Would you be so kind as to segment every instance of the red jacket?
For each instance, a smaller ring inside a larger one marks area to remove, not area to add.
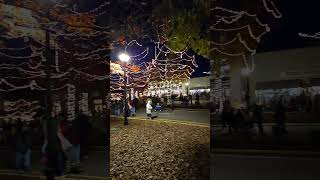
[[[60,127],[63,135],[68,139],[71,144],[75,145],[80,144],[80,136],[79,131],[77,127],[77,126],[69,124],[67,121],[64,121],[60,123]]]

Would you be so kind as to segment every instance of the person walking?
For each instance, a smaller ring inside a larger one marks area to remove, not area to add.
[[[320,113],[320,94],[318,93],[314,96],[313,105],[313,111],[315,116],[317,117]]]
[[[58,136],[59,128],[58,130],[59,126],[60,123],[58,118],[53,117],[49,116],[47,112],[45,110],[41,109],[36,113],[37,114],[33,117],[38,121],[40,121],[42,128],[44,139],[44,143],[42,147],[42,150],[45,155],[47,160],[46,164],[46,168],[45,172],[48,179],[53,179],[53,177],[58,176],[62,176],[64,173],[63,153],[61,141]]]
[[[265,134],[264,135],[263,122],[263,110],[260,104],[259,106],[256,102],[253,106],[253,118],[254,122],[258,125],[259,133],[260,135],[264,136]]]
[[[196,104],[199,105],[200,103],[200,97],[198,93],[196,95]]]
[[[69,165],[70,157],[69,158],[70,151],[72,147],[72,145],[68,139],[67,137],[70,137],[70,131],[71,127],[69,122],[65,119],[62,119],[62,120],[59,125],[58,131],[58,135],[59,139],[61,142],[62,149],[63,153],[63,165],[64,169],[69,169]]]
[[[146,111],[147,117],[150,121],[152,118],[152,112],[153,106],[152,108],[151,102],[149,99],[146,105]]]
[[[234,116],[234,122],[232,122],[232,126],[235,130],[237,133],[238,131],[241,127],[243,125],[245,117],[244,119],[244,117],[243,112],[241,108],[238,108],[236,111],[235,115]]]
[[[4,131],[3,122],[1,118],[0,120],[0,145],[4,145],[5,144],[4,141]]]
[[[222,125],[222,130],[224,130],[228,125],[228,132],[229,134],[232,133],[232,124],[234,121],[234,111],[232,107],[231,106],[231,105],[230,101],[226,100],[224,104],[223,110],[221,116],[222,123],[223,127]]]
[[[72,145],[70,153],[70,161],[71,167],[70,171],[73,173],[79,173],[81,172],[80,167],[80,123],[81,115],[78,115],[76,119],[72,122],[71,132],[69,141],[70,141]]]
[[[135,108],[133,102],[134,101],[128,101],[128,107],[130,112],[130,116],[135,116]]]
[[[120,115],[121,113],[121,105],[119,101],[117,100],[115,103],[115,115]]]
[[[88,159],[89,149],[89,135],[91,134],[90,131],[92,127],[91,123],[89,121],[89,117],[86,115],[82,113],[81,112],[81,117],[79,122],[80,134],[80,145],[81,149],[80,154],[80,160],[87,159]]]
[[[168,100],[167,96],[165,94],[164,99],[164,108],[167,108]]]
[[[276,125],[276,127],[274,127],[274,130],[276,134],[280,134],[287,133],[287,131],[285,125],[286,115],[286,111],[284,106],[282,102],[282,98],[280,98],[275,108],[274,114],[274,118]]]
[[[189,96],[190,105],[194,105],[193,104],[192,98],[193,100],[191,93]]]
[[[19,171],[30,171],[31,169],[31,135],[28,128],[25,123],[18,121],[16,129],[15,139],[16,151],[16,170]]]
[[[137,97],[136,96],[133,100],[133,107],[136,109],[134,110],[138,110],[139,106],[139,101]]]
[[[171,96],[171,110],[173,111],[174,110],[174,106],[175,96],[173,93]]]

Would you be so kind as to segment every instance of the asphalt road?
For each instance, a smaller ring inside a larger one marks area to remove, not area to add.
[[[320,178],[319,166],[320,162],[320,158],[317,159],[313,158],[306,158],[284,157],[273,157],[253,156],[231,155],[212,155],[211,160],[211,180],[319,180]]]
[[[174,110],[166,110],[158,113],[158,116],[157,119],[165,119],[170,120],[185,121],[190,122],[205,123],[209,124],[210,122],[210,114],[209,110],[201,109],[176,109]],[[141,117],[145,118],[146,116],[145,110],[141,109],[136,113],[137,117]],[[153,115],[156,115],[157,113],[153,113]]]

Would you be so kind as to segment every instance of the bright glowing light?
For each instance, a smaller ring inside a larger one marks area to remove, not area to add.
[[[123,53],[118,56],[121,61],[124,62],[129,62],[130,58],[129,55],[128,55],[124,53]]]
[[[187,83],[185,83],[186,86],[190,86],[189,85],[188,81]]]

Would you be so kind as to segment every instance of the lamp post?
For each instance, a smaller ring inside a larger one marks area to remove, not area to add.
[[[58,155],[56,151],[54,146],[56,137],[55,127],[56,125],[53,118],[52,117],[52,91],[51,87],[52,83],[51,74],[51,59],[52,57],[50,44],[51,38],[51,33],[56,33],[47,27],[43,27],[43,28],[45,32],[45,61],[46,59],[45,69],[47,85],[47,89],[45,101],[46,105],[46,112],[47,116],[45,121],[46,121],[45,125],[46,123],[47,140],[47,147],[48,161],[46,165],[46,170],[45,175],[48,180],[54,180],[55,178],[55,162],[58,157]],[[46,8],[51,6],[55,3],[57,3],[53,0],[41,0],[39,3],[46,7],[45,10],[45,15],[48,19],[50,16],[50,10]]]
[[[125,103],[124,108],[124,125],[128,125],[128,110],[127,93],[127,77],[125,68],[123,68],[124,74],[124,78],[125,82],[124,83],[124,105]],[[130,56],[125,53],[123,53],[118,56],[120,60],[121,61],[125,63],[128,63],[130,60]]]

